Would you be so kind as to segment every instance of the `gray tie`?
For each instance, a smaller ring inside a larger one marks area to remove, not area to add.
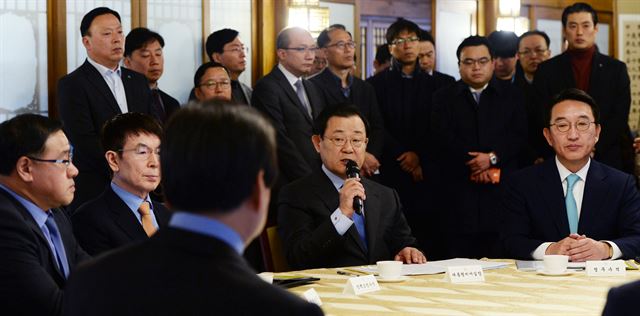
[[[480,97],[482,92],[480,91],[475,91],[473,92],[472,93],[474,98],[477,104],[479,104],[480,100]]]
[[[295,82],[296,92],[297,95],[304,109],[311,119],[312,117],[313,119],[312,112],[310,105],[309,105],[305,96],[305,92],[302,80],[300,78],[299,80]]]

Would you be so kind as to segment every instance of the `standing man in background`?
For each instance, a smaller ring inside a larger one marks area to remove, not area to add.
[[[239,81],[239,76],[246,70],[246,59],[248,50],[240,39],[238,31],[228,28],[211,33],[206,41],[206,51],[211,61],[221,64],[227,69],[231,82],[231,90],[232,100],[240,104],[251,105],[252,89],[247,85]]]
[[[442,88],[455,83],[454,77],[437,71],[435,70],[436,62],[435,42],[431,34],[427,31],[421,30],[419,35],[420,39],[418,46],[418,60],[421,70],[427,73],[435,79],[435,90]]]

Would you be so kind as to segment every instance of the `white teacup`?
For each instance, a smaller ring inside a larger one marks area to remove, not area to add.
[[[377,269],[379,277],[385,279],[394,279],[399,278],[402,274],[402,267],[403,263],[400,261],[377,261]]]
[[[565,255],[544,255],[544,266],[545,272],[552,273],[561,273],[566,271],[568,264],[569,257]]]

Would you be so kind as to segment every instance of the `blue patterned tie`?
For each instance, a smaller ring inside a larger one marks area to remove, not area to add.
[[[567,212],[568,223],[569,222],[570,233],[577,234],[578,222],[578,213],[576,201],[573,194],[573,190],[575,183],[581,178],[575,174],[570,174],[567,178],[567,191],[565,199],[565,203]]]
[[[69,268],[67,259],[63,243],[56,223],[51,212],[48,212],[48,217],[45,223],[48,230],[48,236],[52,244],[53,248],[57,261],[58,266],[63,273],[65,277],[68,277],[69,272]]]
[[[367,251],[368,247],[366,239],[365,227],[364,220],[364,212],[362,216],[354,212],[353,214],[353,218],[352,218],[356,227],[356,229],[362,241],[364,246]]]

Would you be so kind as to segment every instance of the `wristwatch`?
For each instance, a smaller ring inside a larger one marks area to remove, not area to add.
[[[493,167],[494,166],[498,163],[498,158],[493,151],[488,153],[490,159],[490,163]]]

